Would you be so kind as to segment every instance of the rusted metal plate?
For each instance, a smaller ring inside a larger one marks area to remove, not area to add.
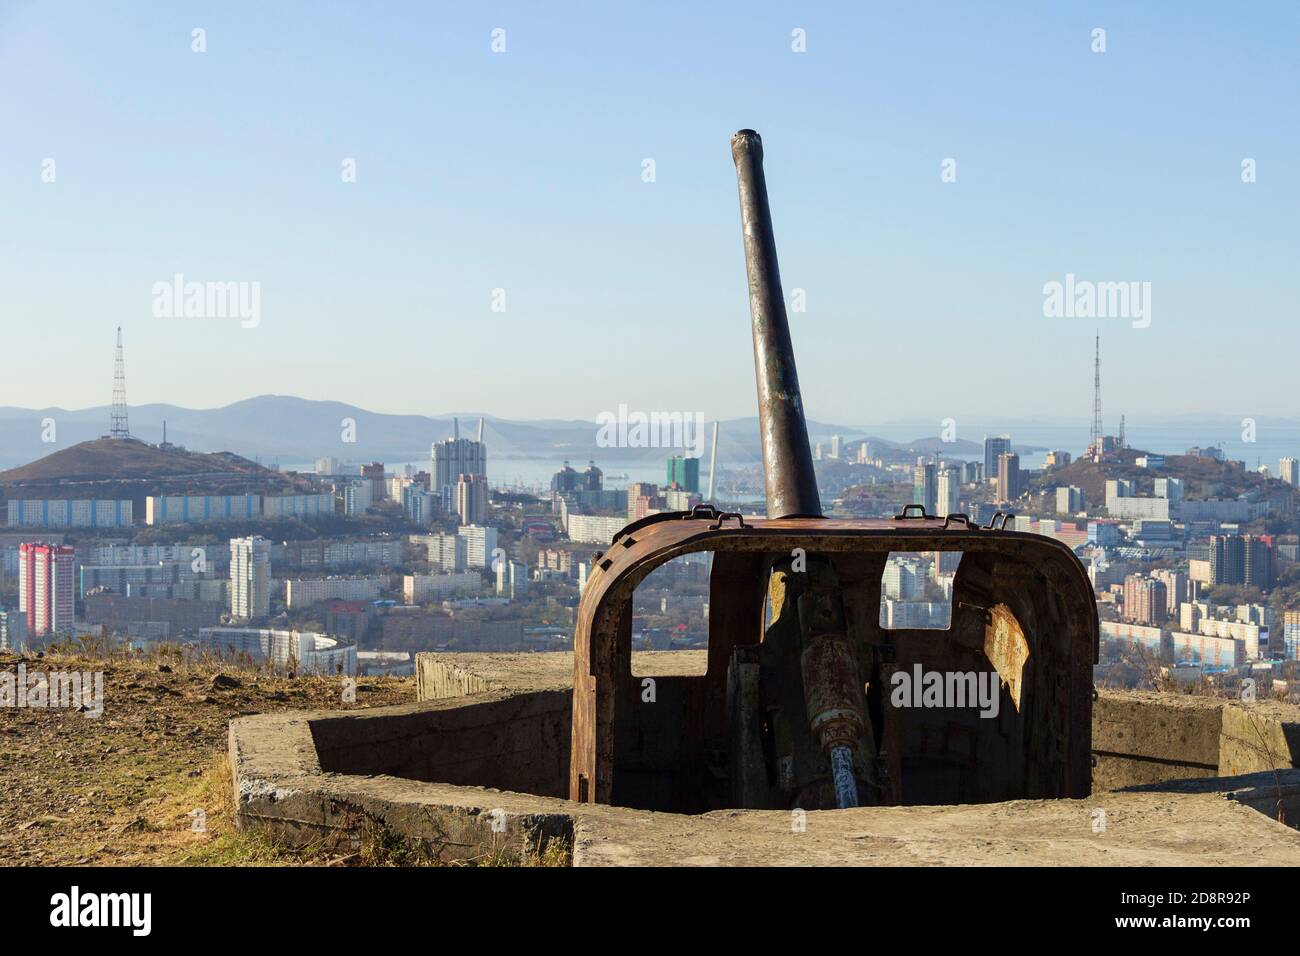
[[[1021,626],[1007,605],[999,604],[990,609],[990,621],[985,630],[984,653],[997,671],[1003,683],[1007,688],[1018,712],[1020,709],[1021,689],[1024,667],[1029,655],[1029,646]]]
[[[692,716],[689,731],[702,739],[683,744],[703,748],[718,742],[707,738],[711,727],[725,726],[725,672],[733,647],[759,641],[767,565],[773,558],[790,556],[793,548],[833,555],[957,549],[967,555],[958,572],[956,598],[970,592],[985,600],[985,607],[1004,602],[1025,633],[1051,644],[1030,651],[1041,656],[1036,684],[1017,688],[1021,708],[1032,707],[1035,729],[1024,745],[1042,755],[1053,745],[1061,751],[1051,758],[1036,756],[1023,771],[1027,791],[1074,796],[1087,795],[1091,668],[1097,656],[1099,630],[1091,586],[1076,556],[1058,540],[1025,533],[946,526],[942,519],[754,519],[718,521],[657,516],[658,520],[629,527],[597,562],[582,596],[575,642],[575,688],[570,791],[574,799],[610,802],[615,761],[615,697],[630,692],[631,596],[637,584],[657,566],[682,554],[705,550],[715,551],[708,673],[688,687],[685,707]],[[855,596],[854,619],[870,620],[873,597],[866,593]],[[866,623],[857,628],[872,641],[881,637]],[[1040,633],[1040,624],[1050,620],[1060,634]],[[971,653],[981,653],[981,641],[972,634]],[[957,628],[951,640],[965,640]]]

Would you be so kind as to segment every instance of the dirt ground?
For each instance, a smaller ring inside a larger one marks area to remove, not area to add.
[[[103,671],[103,714],[95,718],[70,709],[0,707],[0,865],[93,865],[330,863],[339,861],[282,852],[250,835],[235,834],[229,768],[225,757],[228,721],[237,716],[291,709],[352,709],[414,701],[414,678],[358,677],[354,703],[343,702],[343,677],[280,677],[227,665],[120,659],[100,660],[51,655],[42,658],[0,655],[0,671],[14,674],[22,663],[28,672]]]

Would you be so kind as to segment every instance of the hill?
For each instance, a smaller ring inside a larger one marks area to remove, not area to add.
[[[1221,497],[1234,498],[1251,490],[1281,495],[1290,494],[1290,485],[1212,458],[1178,455],[1164,456],[1164,467],[1158,470],[1137,467],[1136,459],[1149,453],[1126,447],[1100,463],[1084,458],[1073,460],[1069,466],[1046,473],[1041,484],[1042,489],[1071,485],[1082,488],[1090,511],[1103,505],[1105,500],[1105,482],[1112,479],[1126,479],[1136,481],[1138,495],[1153,495],[1155,479],[1159,477],[1179,478],[1183,483],[1183,497],[1190,500]]]
[[[230,452],[200,453],[170,446],[154,446],[138,440],[100,438],[64,448],[23,466],[0,473],[0,489],[9,497],[137,497],[153,493],[180,493],[192,488],[196,491],[235,493],[241,488],[288,488],[290,479]]]
[[[24,466],[0,473],[0,485],[54,481],[132,480],[153,477],[172,477],[238,474],[261,476],[271,473],[253,462],[230,453],[208,454],[152,445],[133,439],[118,440],[104,438],[84,442],[53,453]]]

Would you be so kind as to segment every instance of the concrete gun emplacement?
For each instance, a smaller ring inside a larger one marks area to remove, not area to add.
[[[1098,656],[1099,624],[1090,581],[1073,551],[1055,539],[1006,529],[1006,516],[981,527],[962,514],[931,515],[914,505],[887,519],[832,519],[822,515],[781,282],[758,133],[741,129],[731,140],[738,181],[755,359],[767,519],[747,519],[703,504],[690,512],[658,513],[625,526],[598,558],[581,597],[576,635],[569,797],[575,800],[690,813],[726,808],[817,810],[872,805],[984,803],[1022,798],[1079,798],[1089,795],[1093,666]],[[703,676],[656,676],[650,700],[631,668],[633,590],[650,572],[676,556],[711,551],[707,667]],[[960,552],[948,629],[881,626],[881,582],[890,553]],[[996,708],[974,707],[964,691],[981,681],[998,695]],[[898,697],[895,688],[923,677],[935,692]]]

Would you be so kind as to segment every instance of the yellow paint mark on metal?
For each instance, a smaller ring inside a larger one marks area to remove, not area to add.
[[[990,609],[990,621],[986,628],[983,648],[986,656],[996,669],[1003,685],[1008,687],[1017,711],[1019,713],[1023,670],[1029,655],[1029,646],[1017,619],[1007,605],[999,604]]]

